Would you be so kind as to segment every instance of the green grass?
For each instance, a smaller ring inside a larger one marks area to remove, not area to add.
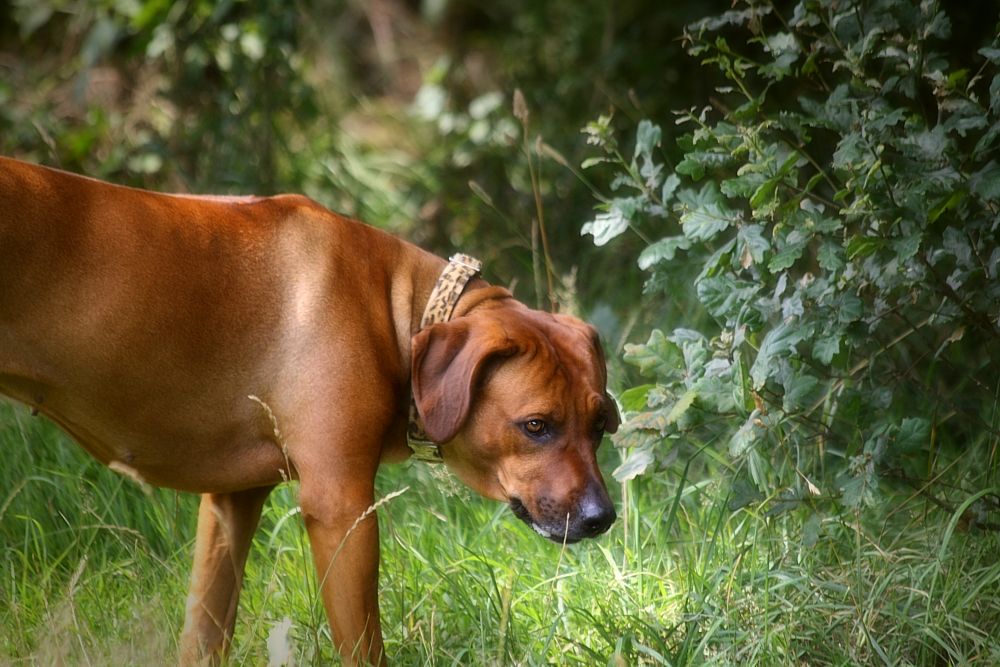
[[[1000,660],[1000,541],[996,533],[962,532],[961,508],[952,516],[903,497],[887,519],[876,525],[846,514],[813,519],[794,513],[772,518],[726,508],[726,487],[710,478],[686,479],[683,464],[656,478],[633,483],[618,504],[623,516],[607,536],[566,549],[542,540],[499,505],[479,499],[427,466],[409,464],[385,469],[378,482],[380,497],[402,491],[378,510],[382,534],[381,604],[387,649],[394,665],[866,664],[997,664]],[[145,491],[93,462],[50,425],[20,409],[1,406],[0,427],[0,663],[50,665],[173,664],[182,620],[197,499],[163,490]],[[271,496],[250,558],[231,664],[267,665],[269,641],[292,653],[296,665],[327,664],[334,660],[301,520],[295,508],[295,486],[286,486]],[[618,454],[606,448],[607,470]]]

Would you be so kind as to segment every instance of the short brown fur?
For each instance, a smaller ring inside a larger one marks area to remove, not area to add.
[[[209,197],[158,194],[129,188],[0,157],[0,392],[53,419],[99,461],[153,484],[203,494],[180,660],[187,664],[219,659],[231,639],[246,554],[270,488],[289,477],[300,480],[300,499],[334,639],[346,662],[385,663],[377,602],[378,536],[374,518],[356,522],[374,502],[373,480],[379,463],[408,457],[405,434],[411,387],[428,432],[440,442],[446,463],[474,490],[507,503],[539,532],[557,541],[593,536],[607,529],[615,515],[593,455],[603,430],[614,430],[618,418],[605,392],[605,365],[592,327],[572,318],[529,310],[504,291],[477,280],[461,297],[453,321],[418,331],[421,314],[445,261],[378,230],[338,215],[301,196]],[[524,430],[527,419],[544,421],[549,430],[543,438]],[[283,451],[263,401],[282,429]]]

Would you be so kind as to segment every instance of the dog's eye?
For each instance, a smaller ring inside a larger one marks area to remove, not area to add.
[[[548,430],[548,426],[545,421],[538,419],[530,419],[523,424],[523,428],[530,436],[537,437],[544,436]]]

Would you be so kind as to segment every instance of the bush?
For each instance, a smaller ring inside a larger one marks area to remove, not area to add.
[[[967,47],[970,69],[940,49],[950,34],[949,18],[936,2],[908,3],[880,1],[845,4],[831,0],[805,0],[783,15],[773,4],[751,1],[687,27],[688,52],[727,77],[711,107],[678,112],[680,160],[670,166],[661,155],[662,128],[646,120],[638,125],[632,158],[623,156],[607,116],[587,125],[586,136],[601,152],[584,164],[611,163],[619,173],[596,218],[582,228],[600,246],[631,229],[648,241],[637,262],[648,275],[644,292],[672,317],[685,316],[689,327],[653,331],[646,343],[626,346],[625,359],[650,380],[624,390],[620,400],[630,417],[615,441],[630,452],[615,476],[622,480],[653,470],[688,442],[724,445],[737,464],[731,506],[738,507],[767,497],[771,513],[826,500],[853,509],[877,505],[888,477],[930,493],[929,484],[955,456],[979,456],[978,471],[996,470],[1000,396],[1000,346],[1000,162],[1000,41]],[[998,497],[988,494],[969,511],[970,522],[985,525]],[[701,312],[681,313],[686,288]]]

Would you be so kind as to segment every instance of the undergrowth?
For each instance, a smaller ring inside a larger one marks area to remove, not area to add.
[[[946,514],[917,495],[895,498],[895,511],[876,524],[855,513],[805,519],[794,511],[770,518],[747,508],[732,510],[730,486],[708,472],[723,465],[705,447],[658,478],[640,478],[616,489],[621,518],[603,538],[567,548],[541,540],[500,505],[480,499],[429,467],[408,464],[384,469],[378,482],[379,497],[402,491],[379,509],[382,540],[381,608],[387,650],[394,664],[460,665],[539,664],[995,664],[1000,658],[1000,643],[992,630],[1000,624],[1000,539],[995,532],[970,531],[960,511]],[[91,460],[50,425],[20,409],[1,408],[0,444],[6,458],[0,481],[0,664],[172,664],[175,660],[192,549],[196,498],[161,490],[144,491]],[[334,656],[292,484],[278,489],[268,502],[250,559],[230,664],[330,664]],[[614,448],[604,448],[605,459],[618,456]]]
[[[996,356],[984,352],[1000,342],[999,236],[1000,44],[995,36],[971,54],[974,70],[956,53],[941,50],[952,29],[943,3],[802,1],[782,10],[771,3],[744,0],[735,9],[688,26],[689,53],[726,80],[712,106],[677,111],[679,162],[671,161],[663,128],[645,119],[637,126],[631,160],[626,158],[606,115],[586,127],[587,140],[600,149],[584,166],[610,165],[616,177],[597,217],[582,228],[601,246],[628,232],[647,243],[636,262],[649,275],[645,289],[655,326],[646,343],[626,345],[624,358],[641,372],[644,382],[627,381],[620,398],[628,416],[615,444],[630,451],[618,479],[653,473],[691,439],[711,439],[735,461],[734,494],[743,505],[768,500],[773,514],[808,504],[821,512],[860,508],[882,511],[881,495],[889,484],[910,485],[953,507],[978,490],[951,476],[946,461],[968,455],[967,443],[988,439],[981,465],[996,470],[997,414]],[[996,526],[997,496],[987,493],[973,509],[974,521]]]

